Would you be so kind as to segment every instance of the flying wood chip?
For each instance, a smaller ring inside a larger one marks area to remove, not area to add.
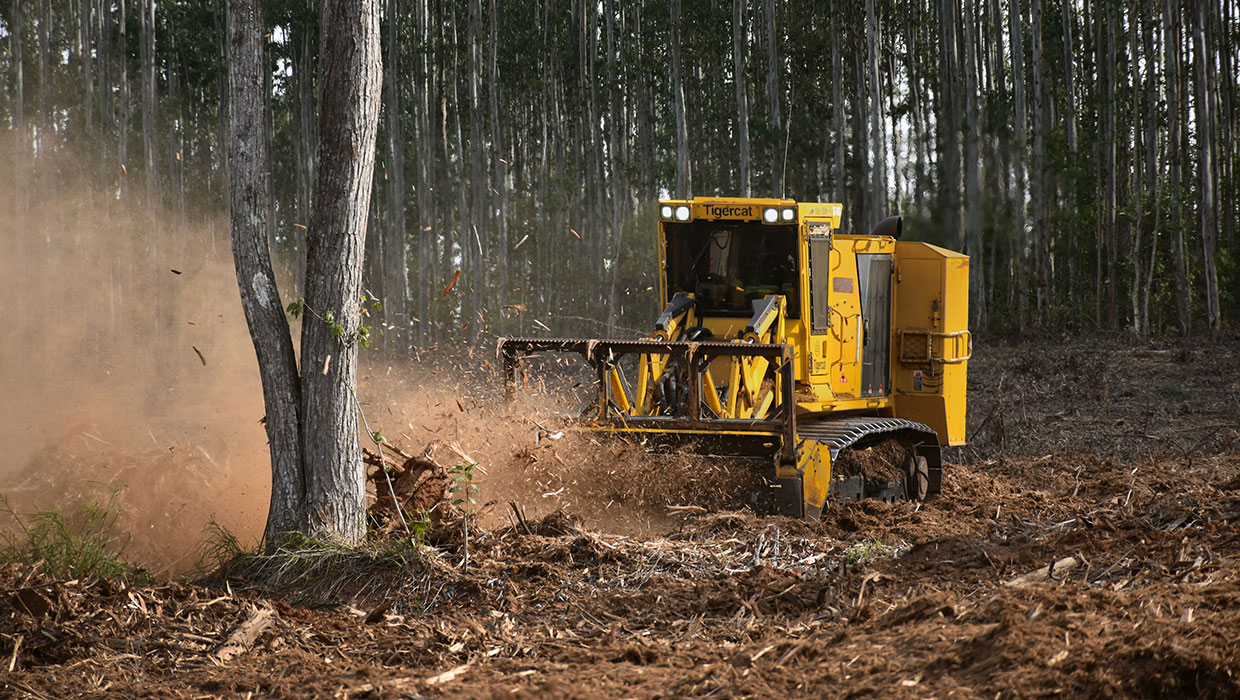
[[[457,269],[450,280],[445,286],[441,294],[441,297],[445,297],[449,295],[461,277],[462,273],[460,269]]]

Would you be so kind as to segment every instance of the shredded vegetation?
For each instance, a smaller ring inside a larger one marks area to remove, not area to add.
[[[141,584],[149,583],[153,578],[149,572],[122,560],[122,554],[130,537],[117,535],[116,521],[120,511],[116,503],[117,492],[115,488],[105,502],[80,502],[67,512],[58,507],[29,513],[18,513],[5,497],[0,495],[0,514],[10,521],[0,532],[0,562],[38,565],[51,576],[59,578],[77,578],[97,576],[129,579]]]
[[[850,564],[864,565],[879,559],[896,559],[909,549],[906,543],[896,544],[884,543],[880,538],[870,538],[854,544],[847,548],[843,554],[843,562]]]

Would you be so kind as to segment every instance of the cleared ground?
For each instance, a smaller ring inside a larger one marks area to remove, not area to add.
[[[134,588],[103,580],[55,580],[29,567],[0,568],[0,695],[19,697],[776,697],[1034,697],[1058,694],[1094,697],[1240,697],[1240,422],[1240,341],[1220,345],[1152,346],[1101,341],[980,347],[970,367],[970,446],[948,451],[943,496],[928,504],[863,502],[830,508],[820,524],[759,516],[747,511],[666,510],[668,488],[607,484],[598,504],[578,498],[560,510],[547,506],[568,494],[585,492],[602,467],[630,480],[642,458],[604,445],[605,464],[573,464],[582,451],[549,443],[523,450],[476,447],[495,462],[494,483],[536,480],[523,519],[501,501],[469,537],[470,566],[463,571],[460,528],[445,528],[401,567],[321,551],[315,568],[273,559],[200,585],[173,583]],[[611,509],[622,510],[642,526],[612,527]]]

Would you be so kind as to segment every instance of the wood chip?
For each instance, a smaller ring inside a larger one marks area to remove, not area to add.
[[[449,682],[461,675],[468,669],[472,662],[468,662],[439,674],[425,678],[424,683],[431,685],[437,685]]]
[[[1080,562],[1074,557],[1066,557],[1051,564],[1006,581],[1003,585],[1010,586],[1022,586],[1045,581],[1049,579],[1057,579],[1078,566]]]
[[[273,615],[272,611],[267,609],[260,609],[252,614],[247,620],[237,626],[221,646],[212,655],[221,661],[226,662],[242,654],[252,646],[262,632],[270,625]]]

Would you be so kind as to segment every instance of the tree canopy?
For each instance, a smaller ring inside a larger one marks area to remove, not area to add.
[[[904,213],[909,234],[971,254],[974,327],[996,331],[1093,327],[1145,333],[1213,333],[1240,308],[1240,272],[1237,268],[1237,68],[1240,63],[1240,13],[1235,0],[996,0],[892,2],[641,0],[384,0],[381,21],[385,83],[363,287],[385,301],[378,343],[391,352],[472,344],[485,334],[547,332],[606,336],[646,328],[654,314],[654,212],[659,197],[751,193],[845,203],[848,231],[864,231],[893,210]],[[221,214],[226,205],[224,118],[227,93],[224,3],[139,0],[13,0],[0,6],[1,119],[13,138],[14,202],[23,207],[56,180],[70,153],[99,190],[150,207],[162,226]],[[269,149],[269,237],[290,298],[301,297],[323,93],[318,10],[305,2],[265,2],[264,127]]]

